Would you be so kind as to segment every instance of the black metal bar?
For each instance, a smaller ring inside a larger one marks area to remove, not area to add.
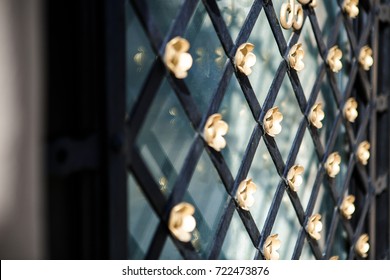
[[[108,176],[107,183],[109,198],[109,255],[111,259],[123,259],[127,257],[127,201],[126,174],[125,133],[125,126],[124,122],[125,112],[125,78],[125,19],[123,5],[123,1],[119,0],[113,1],[105,1],[105,14],[107,22],[105,31],[106,43],[106,58],[105,62],[106,76],[106,109],[107,153],[105,159],[107,163]]]
[[[287,46],[285,39],[279,24],[278,18],[273,7],[273,5],[272,1],[263,1],[263,7],[267,17],[269,23],[273,34],[278,46],[280,54],[283,56],[286,54]]]
[[[220,254],[221,249],[227,233],[228,228],[229,228],[232,217],[234,213],[235,208],[235,204],[233,199],[230,199],[229,203],[225,209],[223,214],[220,220],[215,234],[213,238],[213,246],[208,257],[208,259],[217,259]]]
[[[218,36],[221,42],[222,46],[225,51],[225,53],[230,57],[235,55],[231,53],[234,46],[233,42],[227,27],[224,21],[220,11],[217,4],[214,0],[202,0],[203,3],[209,15]]]
[[[288,51],[299,39],[301,31],[294,31],[287,44],[282,31],[272,1],[255,0],[234,44],[215,0],[202,0],[215,29],[222,46],[229,59],[225,65],[222,76],[212,97],[206,114],[201,115],[191,94],[184,81],[176,79],[171,73],[167,78],[196,132],[192,147],[178,176],[168,203],[159,192],[158,198],[152,197],[152,192],[158,188],[137,150],[133,146],[135,138],[147,114],[149,104],[158,90],[166,72],[161,58],[167,41],[174,36],[183,34],[199,2],[188,0],[182,5],[167,36],[162,38],[154,21],[149,14],[147,4],[139,0],[131,0],[158,57],[149,74],[150,79],[154,79],[152,85],[148,83],[144,85],[142,92],[128,123],[130,144],[129,160],[128,164],[159,217],[161,221],[147,255],[148,258],[158,258],[169,233],[166,227],[167,216],[171,207],[181,200],[186,191],[200,156],[203,150],[207,152],[229,195],[215,234],[212,239],[211,250],[206,258],[215,260],[219,255],[233,215],[236,208],[245,228],[248,233],[255,248],[259,250],[256,259],[264,258],[262,246],[272,230],[286,188],[289,197],[301,227],[292,258],[299,259],[306,238],[316,259],[328,258],[333,245],[337,228],[340,224],[344,226],[351,244],[349,259],[354,257],[353,246],[364,225],[369,208],[372,213],[374,202],[372,180],[376,179],[375,168],[371,163],[375,160],[375,147],[370,163],[369,175],[356,160],[356,149],[368,129],[371,135],[370,142],[375,143],[377,129],[370,119],[376,117],[375,102],[376,98],[371,87],[371,80],[359,66],[357,59],[360,48],[364,45],[373,29],[371,25],[377,18],[370,4],[367,8],[366,25],[358,41],[350,19],[343,13],[339,12],[334,23],[331,35],[325,45],[314,8],[304,6],[304,24],[308,24],[305,19],[309,17],[321,58],[326,62],[327,50],[336,43],[343,25],[346,29],[348,38],[353,54],[348,84],[343,93],[339,89],[335,75],[324,62],[320,66],[318,74],[312,90],[307,101],[303,91],[300,79],[295,70],[290,69],[287,60]],[[257,124],[254,128],[243,158],[236,178],[234,179],[222,154],[207,146],[202,139],[203,128],[208,116],[218,111],[230,80],[237,78],[248,105]],[[259,103],[248,77],[235,69],[234,56],[238,46],[248,39],[263,8],[283,60],[279,66],[262,108]],[[242,210],[236,203],[235,196],[239,183],[247,177],[260,140],[262,136],[278,173],[281,179],[277,187],[261,234],[250,212]],[[263,119],[266,113],[274,104],[286,74],[287,73],[302,115],[301,120],[285,164],[275,140],[264,132]],[[289,189],[286,177],[290,167],[294,164],[307,128],[310,133],[320,165],[318,169],[306,210],[304,210],[297,194]],[[306,233],[305,226],[316,205],[321,185],[326,177],[329,183],[329,190],[335,207],[323,256],[317,242]],[[317,99],[326,73],[337,105],[337,114],[324,149],[317,129],[310,124],[308,117],[311,108]],[[345,126],[350,153],[346,176],[342,184],[342,193],[337,193],[335,181],[327,176],[324,167],[325,162],[330,153],[334,151],[339,129],[343,122]],[[362,191],[366,194],[363,211],[355,231],[349,220],[342,218],[338,208],[342,201],[343,195],[350,187],[350,183],[355,173],[360,177],[362,182]],[[358,130],[343,118],[343,108],[347,98],[355,94],[355,90],[364,103],[368,103],[367,107],[362,107]],[[173,240],[184,258],[200,258],[192,246]],[[371,217],[371,234],[375,234]],[[374,53],[377,53],[378,46],[374,44]]]

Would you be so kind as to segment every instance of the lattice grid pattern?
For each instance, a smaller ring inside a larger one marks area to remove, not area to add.
[[[279,11],[275,9],[272,0],[255,0],[235,41],[231,37],[216,0],[184,0],[167,34],[163,36],[158,24],[149,12],[148,1],[140,0],[130,0],[129,3],[143,27],[157,58],[152,65],[134,106],[129,115],[127,122],[129,147],[128,154],[128,167],[159,219],[159,224],[149,245],[146,258],[155,259],[159,257],[169,234],[167,224],[170,211],[177,203],[182,202],[202,153],[206,151],[225,188],[228,198],[211,240],[210,250],[205,255],[200,254],[193,242],[184,243],[172,238],[175,245],[184,259],[215,259],[219,256],[234,213],[238,213],[256,251],[254,259],[264,259],[263,245],[267,237],[274,233],[273,228],[284,194],[287,193],[300,225],[300,229],[291,259],[300,259],[306,240],[310,246],[312,253],[316,259],[329,259],[338,226],[342,226],[347,234],[346,238],[349,245],[348,259],[360,258],[355,253],[354,246],[360,235],[366,232],[373,233],[369,226],[369,210],[372,205],[376,187],[371,183],[375,179],[371,165],[375,160],[375,149],[371,150],[370,162],[367,168],[358,163],[356,156],[357,145],[364,140],[374,141],[376,130],[373,115],[375,111],[376,97],[375,86],[371,82],[372,75],[376,75],[374,69],[369,76],[360,66],[357,58],[362,47],[371,44],[373,28],[376,20],[375,1],[362,1],[360,19],[365,24],[359,29],[341,9],[342,1],[337,1],[339,10],[330,35],[325,43],[317,17],[317,10],[304,4],[304,26],[310,24],[315,36],[316,44],[321,61],[318,68],[317,77],[308,98],[306,98],[298,73],[289,67],[287,56],[291,47],[299,41],[300,31],[291,31],[289,42],[285,40],[279,21]],[[176,95],[195,132],[190,148],[168,198],[161,193],[160,188],[136,144],[137,138],[152,103],[165,77]],[[166,42],[176,36],[183,36],[198,5],[204,5],[228,60],[223,67],[222,75],[211,98],[206,113],[201,113],[185,80],[179,80],[166,70],[163,59]],[[222,154],[209,147],[202,136],[203,128],[208,117],[219,110],[227,88],[231,79],[237,79],[256,125],[253,130],[236,177],[229,168]],[[234,56],[238,46],[247,41],[256,22],[261,14],[265,14],[269,25],[262,27],[271,29],[280,54],[280,63],[263,104],[260,103],[248,77],[236,70],[234,64]],[[255,153],[262,138],[280,177],[274,192],[271,207],[263,210],[268,212],[264,225],[257,225],[251,213],[238,207],[235,197],[239,183],[247,178]],[[264,133],[263,118],[268,109],[273,107],[286,74],[290,83],[299,106],[301,118],[297,131],[286,161],[282,156],[275,139]],[[305,133],[310,136],[316,149],[319,165],[307,207],[303,206],[300,197],[288,187],[286,176],[289,170],[295,163]],[[337,114],[329,137],[325,145],[321,142],[318,130],[309,123],[308,116],[310,109],[316,101],[326,76],[335,101]],[[313,213],[321,185],[324,181],[331,194],[333,209],[332,219],[326,236],[321,237],[326,240],[324,249],[306,232],[305,227],[308,219]],[[335,44],[341,27],[347,31],[351,53],[351,63],[347,85],[344,91],[339,88],[335,75],[326,64],[328,50]],[[338,192],[335,180],[327,175],[324,167],[327,157],[334,151],[339,129],[342,124],[345,128],[348,141],[347,146],[348,155],[346,176]],[[356,204],[359,209],[354,223],[344,218],[338,209],[346,193],[358,193]],[[341,112],[347,99],[353,95],[359,102],[359,117],[358,125],[349,123]],[[373,236],[370,240],[371,246],[375,241]]]

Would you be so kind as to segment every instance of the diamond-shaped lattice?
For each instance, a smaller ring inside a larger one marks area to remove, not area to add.
[[[230,260],[234,259],[239,260],[249,260],[254,258],[256,251],[257,251],[253,245],[243,224],[239,216],[235,210],[223,245],[222,250],[220,254],[219,259],[224,259]]]
[[[190,148],[194,136],[194,132],[186,116],[182,107],[174,93],[170,88],[169,84],[165,81],[160,88],[145,120],[137,139],[137,146],[140,151],[144,161],[153,175],[155,180],[159,185],[162,192],[167,196],[169,196],[185,158]]]
[[[251,112],[245,99],[241,89],[235,77],[232,77],[229,84],[219,111],[222,115],[224,120],[229,124],[229,131],[225,138],[227,142],[227,147],[221,151],[233,176],[235,177],[239,168],[253,130],[256,124]]]
[[[137,112],[136,120],[142,122],[141,130],[135,132],[136,145],[129,150],[138,149],[149,172],[167,198],[184,195],[181,199],[195,205],[197,225],[190,243],[183,247],[170,236],[166,239],[157,237],[153,245],[161,259],[180,259],[181,254],[199,258],[208,258],[219,252],[219,259],[239,259],[262,258],[257,249],[267,237],[261,234],[278,234],[282,244],[279,252],[282,259],[298,258],[313,259],[338,255],[342,259],[356,257],[349,254],[353,239],[363,231],[367,231],[366,219],[369,187],[367,168],[355,163],[351,153],[355,150],[357,136],[366,133],[367,127],[360,127],[364,121],[363,112],[367,105],[373,102],[368,94],[362,97],[358,88],[370,80],[356,71],[357,77],[350,74],[356,60],[352,51],[358,39],[347,33],[354,31],[344,17],[337,1],[318,1],[316,9],[304,7],[307,17],[301,31],[282,30],[279,21],[280,9],[285,0],[263,1],[256,0],[234,1],[146,1],[142,7],[141,0],[132,0],[129,4],[146,8],[141,12],[150,16],[134,25],[130,15],[138,16],[128,8],[128,57],[132,59],[128,66],[127,103],[132,104],[138,99],[146,103],[140,89],[154,58],[153,52],[138,47],[147,43],[146,33],[162,41],[170,29],[170,35],[180,35],[190,40],[193,65],[183,82],[171,77],[161,84],[155,98],[142,116]],[[200,119],[207,113],[222,113],[223,118],[229,125],[226,148],[219,153],[202,146],[203,130],[198,128]],[[242,43],[246,41],[254,44],[257,61],[249,78],[236,72],[222,47],[238,48],[231,43],[236,41]],[[244,178],[251,178],[258,186],[250,212],[231,208],[235,194],[227,193]],[[276,145],[270,137],[261,135],[263,119],[257,120],[258,115],[276,105],[283,114],[282,132],[274,138]],[[280,53],[290,48],[296,42],[302,43],[305,51],[305,69],[297,73],[289,67]],[[135,212],[130,210],[130,242],[133,246],[129,257],[144,257],[151,242],[152,234],[140,236],[133,234]],[[321,57],[335,44],[343,51],[343,69],[338,73],[332,73]],[[354,124],[346,124],[341,107],[347,96],[357,96],[361,114]],[[296,194],[288,189],[286,180],[287,168],[294,164],[304,165],[303,181]],[[305,221],[314,213],[322,214],[323,227],[321,240],[314,241],[305,232]],[[348,222],[337,210],[341,198],[348,193],[356,195],[356,212]],[[337,151],[341,157],[340,172],[334,179],[328,176],[322,165],[326,155]],[[313,128],[306,118],[312,105],[322,101],[325,116],[322,129]],[[130,186],[130,208],[136,207],[144,199],[142,194],[134,194],[134,188]],[[150,229],[154,235],[157,223],[165,222],[166,216],[163,212]],[[363,21],[371,11],[368,7],[363,13]],[[188,19],[182,25],[175,16]],[[139,38],[130,38],[133,32],[140,32]],[[168,204],[163,211],[168,211],[172,205]],[[137,162],[129,162],[130,166],[137,166]],[[138,31],[143,25],[147,32]],[[135,174],[137,179],[146,174]],[[226,25],[230,34],[224,34]],[[162,68],[160,75],[166,74]],[[132,201],[140,196],[140,201]]]
[[[206,113],[213,95],[219,84],[227,58],[215,31],[212,25],[212,23],[202,3],[200,3],[197,8],[190,22],[184,37],[191,42],[190,52],[193,58],[193,65],[185,81],[195,101],[202,113]]]
[[[144,32],[138,19],[134,12],[133,8],[126,2],[126,44],[126,111],[129,113],[141,92],[142,86],[156,57],[151,47],[148,39]],[[136,75],[137,79],[133,79],[130,77],[135,77]]]
[[[220,10],[226,25],[230,33],[234,42],[243,25],[252,5],[255,0],[244,0],[240,1],[228,0],[221,0],[217,2],[218,6]]]
[[[212,163],[205,152],[204,152],[200,158],[188,188],[187,194],[185,195],[184,200],[194,205],[196,209],[194,217],[197,219],[197,230],[195,236],[192,240],[192,243],[197,251],[198,251],[205,259],[210,251],[211,241],[216,233],[215,231],[224,209],[228,196],[219,176]],[[209,199],[204,199],[206,197]]]
[[[280,63],[283,59],[280,54],[276,42],[273,38],[272,31],[264,11],[261,11],[259,16],[248,40],[248,42],[255,44],[254,54],[256,55],[256,64],[252,68],[253,72],[249,77],[252,87],[261,105],[263,104]],[[259,36],[260,32],[266,38],[271,38],[268,40],[264,40]]]
[[[128,255],[130,259],[140,259],[144,258],[147,252],[149,245],[152,240],[154,232],[158,225],[158,218],[148,201],[144,196],[139,185],[135,181],[134,177],[130,174],[128,177],[128,184],[127,188],[129,205],[128,210],[128,215],[130,223],[128,225],[129,239]],[[137,212],[133,210],[137,208]]]

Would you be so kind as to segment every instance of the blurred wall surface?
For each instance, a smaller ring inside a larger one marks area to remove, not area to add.
[[[42,103],[42,63],[41,47],[43,43],[41,39],[41,0],[0,0],[0,259],[37,259],[44,258],[42,216],[43,212],[41,174],[42,168],[41,161]]]

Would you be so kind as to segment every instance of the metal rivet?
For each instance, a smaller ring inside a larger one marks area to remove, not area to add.
[[[249,208],[252,207],[255,201],[253,194],[256,192],[257,188],[256,184],[252,183],[252,179],[246,179],[241,182],[238,187],[236,196],[239,206],[244,210],[249,211]]]
[[[168,42],[165,49],[164,60],[167,67],[175,76],[176,78],[180,79],[184,79],[188,75],[187,71],[191,68],[193,61],[192,56],[188,52],[190,47],[190,43],[186,39],[179,37],[175,37]]]
[[[204,134],[205,140],[209,146],[216,150],[216,151],[220,151],[221,149],[225,148],[226,144],[226,141],[223,136],[227,134],[229,127],[227,123],[222,120],[222,115],[217,113],[210,116],[209,117],[206,122],[204,129]]]
[[[169,229],[174,236],[179,240],[183,242],[188,242],[191,240],[192,234],[196,226],[196,221],[193,215],[195,211],[194,206],[186,202],[182,202],[173,207],[170,214],[168,225]]]
[[[236,52],[235,57],[235,64],[238,70],[248,76],[252,73],[252,71],[251,67],[255,65],[256,61],[256,57],[254,53],[252,52],[254,48],[254,45],[250,43],[244,43],[239,46]]]

